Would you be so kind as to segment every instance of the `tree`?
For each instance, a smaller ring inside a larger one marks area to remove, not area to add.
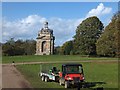
[[[111,21],[108,26],[107,25],[104,32],[98,40],[96,44],[97,48],[97,53],[98,55],[107,56],[120,56],[120,40],[119,42],[120,36],[120,12],[117,13],[113,16]]]
[[[60,53],[60,49],[61,47],[60,46],[56,46],[54,50],[54,54],[59,55]]]
[[[24,43],[25,56],[26,55],[31,55],[35,54],[36,50],[36,41],[34,40],[26,40]]]
[[[0,57],[2,54],[2,43],[0,41]]]
[[[9,56],[13,56],[15,52],[14,53],[14,49],[15,45],[14,46],[15,43],[14,38],[10,38],[12,39],[9,39],[6,43],[2,45],[2,49],[3,55]]]
[[[25,51],[24,50],[24,46],[23,48],[24,41],[19,39],[16,41],[15,40],[14,49],[14,55],[24,55]]]
[[[60,50],[60,53],[66,55],[70,55],[73,49],[73,41],[68,41],[64,43]]]
[[[36,41],[34,40],[25,40],[25,41],[18,39],[16,42],[12,37],[11,39],[7,41],[7,42],[2,45],[2,47],[3,51],[2,49],[3,55],[11,56],[20,55],[31,55],[35,54],[36,48]]]
[[[95,44],[97,40],[100,36],[102,32],[104,27],[101,21],[95,16],[91,17],[90,17],[86,19],[83,21],[82,22],[77,28],[76,31],[76,35],[74,37],[74,49],[76,54],[91,55],[95,55],[96,53],[96,46]]]

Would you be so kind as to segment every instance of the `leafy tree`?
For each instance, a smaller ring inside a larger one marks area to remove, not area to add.
[[[3,51],[2,49],[3,55],[11,56],[18,55],[31,55],[35,54],[36,46],[36,41],[34,40],[28,40],[24,41],[19,39],[16,41],[12,38],[11,39],[7,41],[7,42],[2,45],[2,47]]]
[[[24,52],[24,46],[23,48],[24,41],[19,39],[16,41],[15,40],[14,49],[14,55],[24,55],[25,50]]]
[[[55,46],[54,54],[59,55],[60,53],[60,48],[62,47],[58,46],[56,48]]]
[[[68,41],[66,42],[65,42],[61,48],[60,53],[66,55],[70,55],[70,53],[73,49],[73,41]]]
[[[100,36],[102,32],[104,27],[103,26],[102,22],[95,16],[92,17],[90,17],[86,19],[83,21],[82,22],[77,28],[76,31],[76,35],[74,37],[74,46],[75,54],[92,55],[95,55],[96,53],[96,46],[95,44],[97,40]]]
[[[14,46],[15,43],[14,38],[11,38],[11,39],[6,42],[6,43],[2,45],[2,47],[3,51],[2,49],[3,55],[12,56],[14,55],[14,50],[15,44]]]
[[[25,56],[26,55],[31,55],[35,54],[36,50],[36,41],[34,40],[26,40],[24,43]]]
[[[117,13],[113,16],[111,21],[108,26],[107,25],[104,32],[98,40],[96,44],[97,48],[97,53],[98,55],[107,56],[120,56],[120,40],[119,42],[120,36],[120,12]]]
[[[0,57],[2,54],[2,43],[0,43]]]

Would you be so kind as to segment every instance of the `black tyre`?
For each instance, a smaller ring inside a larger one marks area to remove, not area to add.
[[[65,81],[65,88],[69,88],[70,86],[70,85],[69,81]]]
[[[41,77],[42,81],[45,81],[45,77],[43,76]]]

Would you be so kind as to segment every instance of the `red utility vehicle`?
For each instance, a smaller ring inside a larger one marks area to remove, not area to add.
[[[84,76],[83,71],[82,64],[63,64],[62,67],[62,72],[59,72],[59,84],[62,85],[62,84],[65,85],[65,88],[68,88],[72,85],[81,87],[83,82],[84,82]]]

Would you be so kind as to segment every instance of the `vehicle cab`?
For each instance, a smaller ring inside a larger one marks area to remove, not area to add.
[[[68,88],[72,83],[72,85],[76,85],[81,82],[83,82],[85,78],[84,77],[82,64],[63,64],[62,67],[62,72],[59,73],[60,78],[59,81],[60,85],[65,84],[65,88]]]

